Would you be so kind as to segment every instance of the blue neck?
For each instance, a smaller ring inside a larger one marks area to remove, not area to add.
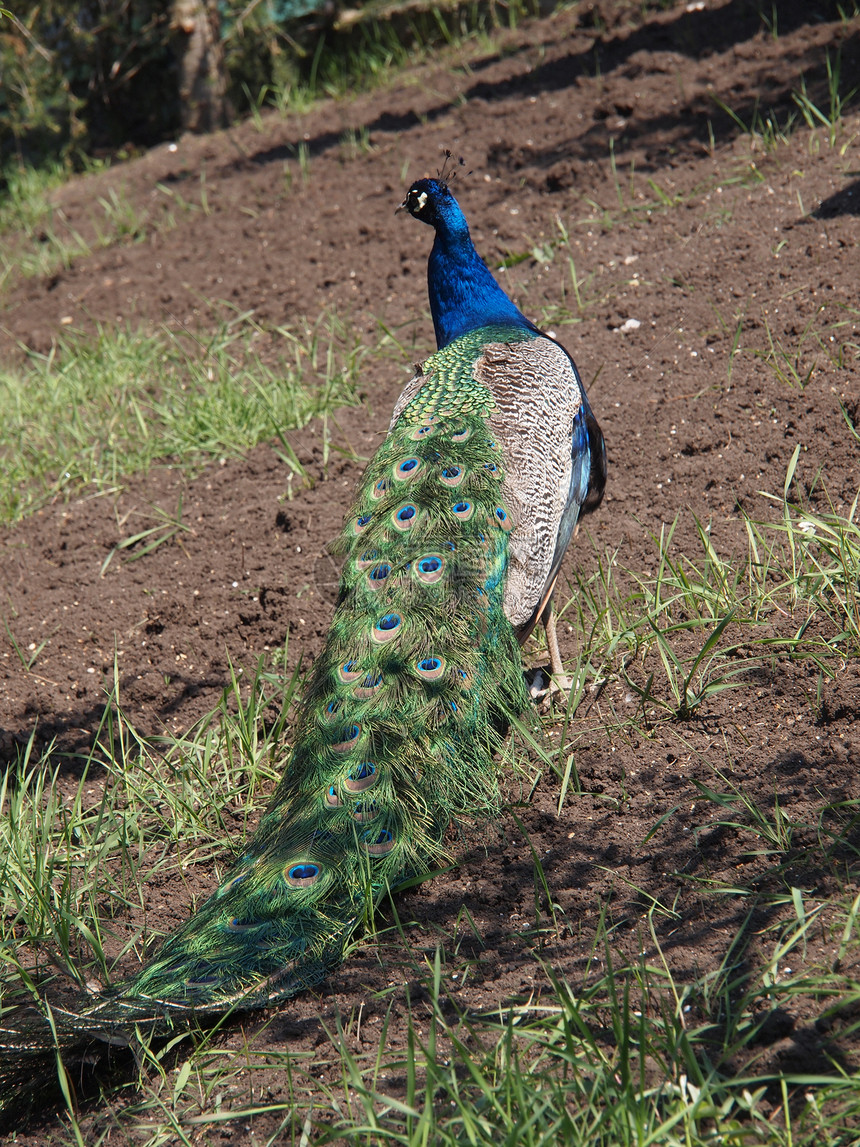
[[[495,280],[473,246],[464,217],[458,211],[459,219],[437,227],[435,239],[428,263],[428,284],[430,304],[438,348],[441,349],[460,336],[472,330],[491,325],[516,325],[539,334],[538,329],[516,307]]]

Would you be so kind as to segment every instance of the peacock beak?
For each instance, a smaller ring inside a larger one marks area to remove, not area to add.
[[[395,215],[396,215],[408,210],[407,201],[408,200],[404,200],[395,210]]]

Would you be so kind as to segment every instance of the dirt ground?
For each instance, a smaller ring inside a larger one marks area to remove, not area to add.
[[[273,115],[213,136],[184,139],[59,190],[56,202],[85,236],[90,203],[114,186],[153,221],[144,240],[100,251],[46,280],[27,280],[5,295],[0,354],[14,360],[21,344],[45,352],[62,332],[116,321],[201,331],[236,310],[273,325],[335,305],[373,340],[381,319],[421,356],[433,349],[424,275],[432,233],[393,212],[411,178],[437,170],[445,147],[467,159],[457,190],[479,250],[491,264],[538,249],[499,276],[525,312],[537,316],[563,299],[576,315],[567,254],[540,254],[567,227],[581,287],[581,322],[553,325],[580,367],[607,442],[611,467],[607,498],[587,528],[596,549],[617,551],[619,565],[644,576],[656,570],[654,534],[680,514],[676,542],[696,553],[695,514],[723,554],[747,552],[740,512],[771,521],[782,511],[761,494],[781,495],[788,463],[800,443],[796,492],[817,508],[847,513],[858,489],[858,444],[843,415],[860,416],[857,240],[860,227],[860,117],[849,113],[835,146],[803,127],[772,152],[740,131],[726,104],[745,123],[772,108],[784,120],[803,76],[820,106],[827,106],[825,52],[841,50],[843,76],[860,75],[860,19],[841,21],[830,4],[776,3],[777,30],[761,19],[755,5],[707,0],[642,15],[642,6],[598,1],[522,25],[480,54],[474,47],[397,79],[392,87],[284,120]],[[31,736],[75,754],[90,745],[118,659],[124,713],[143,735],[181,731],[214,706],[229,680],[229,662],[250,669],[289,634],[291,660],[319,653],[330,617],[331,592],[319,565],[348,505],[361,466],[337,455],[324,466],[318,425],[288,437],[315,484],[284,499],[287,471],[269,445],[213,466],[191,481],[165,466],[114,493],[55,503],[0,536],[4,614],[21,648],[47,640],[34,671],[26,674],[5,633],[0,635],[0,760]],[[714,814],[693,781],[713,787],[717,768],[761,802],[806,825],[824,805],[860,799],[860,668],[849,662],[820,688],[817,666],[778,657],[743,688],[715,695],[692,719],[636,727],[637,702],[618,681],[592,690],[579,710],[578,768],[584,790],[556,816],[557,781],[546,775],[522,817],[569,927],[543,954],[571,978],[583,967],[602,903],[609,903],[618,947],[629,955],[651,947],[645,919],[650,896],[681,906],[678,916],[656,920],[663,951],[681,982],[718,966],[748,912],[746,901],[700,898],[690,877],[749,882],[769,865],[742,831],[705,828]],[[465,901],[483,937],[479,961],[460,994],[464,1008],[486,1008],[541,985],[543,979],[521,930],[534,916],[534,865],[512,816],[504,818],[501,838],[465,856],[460,867],[403,896],[402,913],[418,922],[416,946],[449,934]],[[306,1049],[325,1041],[323,1026],[399,976],[397,945],[387,944],[381,957],[368,945],[316,995],[287,1004],[259,1039]],[[376,361],[362,382],[365,404],[340,418],[335,437],[365,458],[380,439],[408,368]],[[802,1003],[763,1035],[759,1068],[827,1069],[827,1033]],[[192,532],[137,562],[100,568],[133,514],[155,504],[172,510],[181,491]],[[210,213],[186,212],[169,232],[158,229],[159,182],[193,199],[204,171]],[[806,385],[789,386],[765,360],[770,339],[787,349]],[[823,900],[836,886],[836,869],[802,872],[802,887]],[[582,535],[567,560],[569,573],[595,566],[592,542]],[[578,635],[562,624],[562,652],[574,658]],[[186,911],[188,885],[177,878],[172,909]],[[626,716],[633,733],[607,735],[605,726]],[[364,1024],[378,1020],[386,1005],[369,1001]],[[643,845],[658,816],[677,807],[664,825]],[[304,143],[308,158],[304,179],[295,155]],[[807,958],[828,958],[823,936]],[[44,1141],[48,1123],[23,1142]],[[404,1035],[394,1019],[389,1046]]]

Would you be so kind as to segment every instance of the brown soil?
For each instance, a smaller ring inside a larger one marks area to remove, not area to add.
[[[787,115],[802,73],[817,104],[826,108],[824,52],[841,47],[843,76],[860,75],[860,20],[839,21],[828,4],[778,3],[778,36],[773,36],[750,5],[709,0],[641,17],[641,5],[589,3],[503,35],[483,56],[467,51],[398,79],[390,89],[204,138],[190,138],[59,190],[56,203],[86,237],[89,205],[114,186],[152,220],[144,240],[97,253],[49,279],[24,282],[6,295],[0,352],[14,358],[17,342],[45,352],[62,331],[114,321],[204,329],[235,308],[271,325],[335,305],[372,337],[378,321],[401,327],[419,357],[433,348],[424,277],[431,232],[392,214],[408,181],[437,167],[444,147],[465,155],[472,172],[457,188],[479,249],[491,263],[556,239],[558,218],[568,227],[585,305],[580,323],[556,329],[577,360],[608,443],[611,467],[607,498],[588,528],[598,550],[618,551],[618,565],[645,576],[657,567],[652,536],[677,517],[679,550],[698,552],[693,514],[706,524],[720,553],[746,552],[740,511],[770,521],[781,512],[760,493],[781,494],[789,460],[800,443],[797,490],[812,506],[846,513],[858,490],[857,443],[842,414],[860,409],[856,372],[860,117],[849,116],[835,147],[804,128],[770,154],[741,132],[716,99],[749,124],[757,106]],[[287,473],[271,447],[211,467],[191,481],[168,467],[131,482],[118,494],[56,503],[1,535],[5,616],[20,647],[48,642],[28,674],[4,634],[0,639],[0,753],[7,759],[31,734],[72,754],[90,746],[118,660],[121,704],[141,734],[183,730],[217,703],[232,664],[250,669],[289,634],[291,659],[318,654],[329,622],[331,593],[318,566],[349,502],[360,466],[342,459],[323,465],[319,427],[289,437],[316,484],[282,501]],[[850,662],[830,681],[810,662],[777,657],[742,688],[715,695],[688,721],[645,722],[630,690],[617,681],[590,690],[574,726],[581,788],[557,817],[558,779],[546,774],[521,816],[567,926],[541,953],[573,980],[585,969],[601,906],[608,905],[620,951],[658,958],[646,916],[653,897],[677,912],[653,918],[663,953],[681,983],[717,967],[740,928],[747,928],[746,960],[770,948],[768,912],[747,921],[747,899],[699,898],[695,878],[748,886],[773,866],[750,831],[708,825],[719,811],[694,784],[720,788],[717,770],[772,812],[775,797],[790,820],[815,825],[823,806],[860,798],[860,669]],[[464,856],[461,866],[400,898],[416,958],[444,939],[451,974],[471,956],[478,958],[457,994],[465,1008],[489,1008],[545,983],[526,932],[535,923],[533,856],[510,814],[496,839]],[[366,1036],[388,1005],[371,993],[413,977],[399,940],[363,948],[320,994],[286,1004],[257,1037],[259,1045],[323,1050],[336,1019],[363,1003]],[[129,514],[153,504],[172,509],[181,490],[192,533],[132,564],[116,560],[98,575]],[[758,1068],[827,1068],[825,1035],[808,1005],[763,1030]],[[406,374],[375,364],[364,381],[367,403],[341,420],[339,435],[361,457],[371,453]],[[562,297],[576,313],[564,251],[548,262],[525,259],[501,277],[524,310],[538,316]],[[846,855],[791,873],[783,878],[823,901],[846,879]],[[170,232],[158,227],[159,182],[193,200],[204,170],[210,213],[184,212]],[[788,386],[765,361],[768,333],[812,372],[806,386]],[[451,947],[463,902],[480,930],[483,947]],[[593,570],[593,548],[581,534],[567,569]],[[809,964],[833,959],[824,930],[808,949]],[[264,1025],[263,1018],[222,1037],[236,1046]],[[343,143],[348,129],[367,133],[369,152]],[[578,636],[562,624],[563,654],[575,657]],[[185,911],[188,883],[176,879],[174,908]],[[294,156],[303,141],[310,157],[306,182]],[[393,1016],[388,1049],[403,1039],[403,1019]],[[22,1141],[51,1139],[52,1117]],[[259,1101],[237,1088],[229,1103],[248,1107]],[[254,1126],[263,1140],[276,1126],[265,1118]],[[91,1114],[93,1139],[104,1125],[97,1106]],[[647,842],[658,817],[675,810]],[[604,732],[629,717],[627,732]]]

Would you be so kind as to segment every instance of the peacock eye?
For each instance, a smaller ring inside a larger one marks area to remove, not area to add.
[[[497,506],[494,511],[494,515],[496,522],[504,532],[509,532],[514,528],[515,524],[514,518],[501,506]]]
[[[439,481],[444,485],[453,488],[460,486],[465,479],[466,475],[464,468],[452,465],[443,467],[439,476]]]
[[[402,625],[402,619],[400,615],[395,613],[391,613],[383,616],[375,623],[371,631],[371,637],[374,642],[378,644],[383,644],[393,639],[399,635]]]
[[[377,782],[378,776],[376,765],[372,762],[368,761],[363,763],[355,770],[350,774],[344,782],[344,787],[351,792],[360,792],[369,788]]]
[[[426,585],[437,583],[442,579],[445,566],[445,561],[443,557],[437,554],[429,554],[421,557],[415,562],[414,575],[419,582]]]
[[[411,529],[417,520],[417,510],[415,506],[411,504],[405,504],[393,512],[391,519],[395,528],[402,532]]]
[[[361,732],[361,727],[357,724],[342,730],[340,734],[342,739],[338,742],[331,745],[331,751],[338,754],[345,754],[350,752],[354,747],[360,736]]]
[[[436,656],[429,656],[421,659],[415,664],[415,669],[419,677],[427,681],[437,681],[443,676],[446,666],[444,659]]]
[[[380,811],[379,807],[374,803],[370,803],[356,802],[352,817],[359,823],[365,823],[376,818]]]
[[[256,920],[251,917],[233,917],[228,922],[227,926],[230,931],[239,932],[244,932],[258,928],[265,924],[265,921]]]
[[[366,676],[359,686],[353,690],[353,696],[358,700],[364,700],[372,696],[381,686],[383,682],[383,676],[380,672],[375,674],[371,673]]]
[[[380,856],[384,855],[393,849],[395,844],[395,840],[391,831],[387,830],[378,831],[371,830],[364,834],[364,848],[371,856]]]
[[[319,879],[321,872],[319,865],[311,863],[299,863],[291,866],[287,869],[285,874],[287,883],[294,887],[298,888],[309,887]]]

